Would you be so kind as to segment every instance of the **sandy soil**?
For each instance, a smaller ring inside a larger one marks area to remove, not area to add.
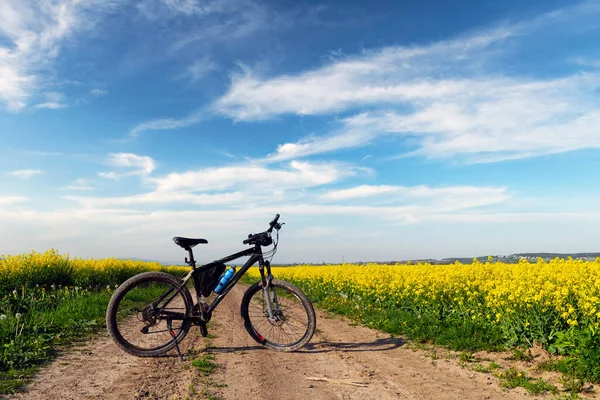
[[[159,399],[211,398],[252,400],[257,399],[515,399],[555,398],[551,395],[541,396],[528,395],[521,387],[506,392],[498,384],[498,379],[490,374],[479,373],[458,365],[458,361],[440,350],[440,358],[433,360],[429,351],[411,349],[400,339],[366,328],[352,325],[347,322],[317,310],[317,332],[308,346],[300,352],[285,353],[264,349],[252,340],[244,329],[238,310],[244,288],[238,286],[216,310],[209,332],[212,338],[204,340],[194,326],[181,345],[182,350],[188,357],[207,352],[214,354],[220,367],[211,375],[204,377],[190,365],[190,361],[179,362],[174,350],[165,356],[151,359],[131,356],[121,351],[106,333],[68,350],[42,371],[24,393],[12,398],[27,399]],[[507,363],[497,354],[493,358],[503,365]],[[583,398],[598,398],[588,394]],[[487,358],[481,352],[478,357]],[[558,378],[545,374],[553,380]]]

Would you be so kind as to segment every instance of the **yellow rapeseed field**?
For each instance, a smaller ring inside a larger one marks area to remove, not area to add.
[[[394,265],[382,265],[378,264],[274,267],[273,274],[276,278],[293,281],[316,298],[337,297],[354,300],[358,304],[371,306],[370,311],[385,308],[397,308],[421,314],[432,313],[441,318],[457,318],[472,321],[480,325],[503,325],[509,335],[522,335],[543,341],[554,332],[567,330],[571,327],[584,327],[596,330],[600,323],[600,259],[595,262],[557,259],[547,262],[541,259],[536,263],[522,261],[516,264],[474,262],[470,264],[433,265],[426,263]],[[258,270],[251,270],[253,276],[258,276]]]
[[[475,261],[471,264],[432,265],[427,263],[387,265],[376,264],[272,267],[275,278],[289,281],[299,286],[317,305],[348,316],[364,324],[417,340],[431,341],[461,350],[496,349],[506,346],[529,345],[538,340],[550,351],[568,355],[563,367],[575,376],[600,383],[600,262],[557,259],[547,262],[540,259],[537,263],[522,261],[516,264]],[[34,252],[15,256],[3,256],[0,260],[0,311],[3,321],[0,325],[0,335],[15,349],[0,357],[0,369],[22,364],[21,360],[9,355],[26,352],[31,360],[45,360],[48,356],[39,343],[33,320],[48,311],[61,314],[61,307],[73,307],[74,301],[81,305],[81,311],[58,324],[59,318],[48,315],[43,319],[52,322],[46,329],[63,332],[63,326],[80,326],[101,317],[112,292],[116,286],[135,274],[151,270],[159,270],[178,275],[188,272],[189,267],[167,267],[158,263],[110,258],[100,260],[71,258],[51,250],[42,254]],[[259,280],[258,268],[251,268],[248,273],[250,280]]]
[[[0,292],[16,289],[24,286],[47,285],[72,285],[82,287],[101,287],[107,285],[119,284],[131,276],[146,271],[155,270],[178,274],[189,269],[184,267],[167,267],[156,262],[148,262],[136,260],[127,260],[111,258],[99,259],[91,259],[71,258],[67,255],[62,255],[53,248],[43,253],[32,252],[32,253],[10,256],[4,255],[0,257]]]
[[[522,261],[516,264],[507,264],[499,262],[475,262],[471,264],[434,265],[426,263],[390,265],[372,264],[356,265],[350,264],[318,266],[272,267],[275,277],[296,283],[315,301],[337,299],[353,305],[362,312],[371,314],[387,310],[398,310],[428,321],[467,321],[478,326],[501,329],[507,343],[518,343],[527,340],[539,340],[545,343],[551,343],[556,332],[564,332],[572,328],[597,330],[600,326],[600,262],[557,259],[547,262],[540,259],[537,263]],[[6,293],[24,286],[64,285],[91,288],[119,284],[131,276],[144,271],[157,270],[178,274],[188,271],[188,267],[166,267],[158,263],[110,258],[104,259],[72,259],[53,250],[42,253],[32,253],[14,256],[3,256],[0,260],[0,292]],[[258,278],[258,269],[250,269],[249,276]]]

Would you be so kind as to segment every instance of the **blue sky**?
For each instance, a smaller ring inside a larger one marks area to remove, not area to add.
[[[360,2],[213,0],[92,0],[8,1],[0,3],[0,177],[0,253],[9,254],[52,248],[81,257],[136,257],[166,261],[179,260],[183,254],[170,240],[174,236],[206,237],[210,245],[198,248],[198,259],[211,259],[239,249],[246,234],[263,230],[276,212],[286,221],[276,262],[329,262],[454,257],[534,251],[600,251],[599,163],[600,130],[600,2],[532,1],[446,1]]]

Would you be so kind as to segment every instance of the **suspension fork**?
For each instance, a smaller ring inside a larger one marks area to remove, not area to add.
[[[269,320],[275,321],[275,315],[274,311],[278,311],[279,307],[278,300],[275,291],[272,290],[271,285],[273,278],[271,271],[270,261],[261,259],[259,265],[259,270],[261,275],[261,279],[263,284],[263,294],[266,300],[267,311]],[[266,277],[265,274],[265,268],[266,270]]]

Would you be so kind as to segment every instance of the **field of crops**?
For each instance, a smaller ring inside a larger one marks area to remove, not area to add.
[[[273,267],[274,277],[290,281],[300,286],[316,305],[347,316],[363,324],[395,334],[402,334],[416,341],[425,341],[443,345],[456,350],[493,350],[539,343],[551,352],[566,356],[554,366],[559,371],[600,383],[600,261],[590,262],[558,259],[550,262],[508,264],[475,262],[471,264],[437,265],[425,264],[379,265],[374,264],[282,267]],[[106,306],[115,288],[127,278],[143,271],[159,270],[180,275],[189,269],[185,267],[166,267],[157,263],[112,259],[71,259],[52,250],[42,254],[36,253],[14,256],[3,256],[0,260],[0,394],[16,390],[37,367],[52,357],[58,344],[67,343],[103,327]],[[248,276],[256,281],[258,269],[251,269]]]
[[[416,340],[431,341],[459,350],[500,349],[508,346],[531,345],[536,341],[552,352],[569,355],[557,368],[596,382],[600,380],[600,261],[592,262],[556,259],[550,262],[539,261],[535,264],[524,261],[517,264],[487,263],[440,265],[423,264],[409,265],[352,265],[304,266],[272,268],[276,278],[292,281],[304,290],[311,299],[321,306],[348,316],[365,324],[396,334],[404,334]],[[253,269],[252,274],[258,277],[258,271]]]
[[[190,269],[179,267],[165,267],[158,263],[113,259],[71,259],[51,250],[43,254],[35,253],[13,256],[3,256],[0,260],[0,394],[14,392],[20,388],[37,368],[55,355],[57,346],[85,337],[90,333],[103,328],[105,311],[111,296],[118,285],[131,276],[147,270],[159,270],[179,274]]]

